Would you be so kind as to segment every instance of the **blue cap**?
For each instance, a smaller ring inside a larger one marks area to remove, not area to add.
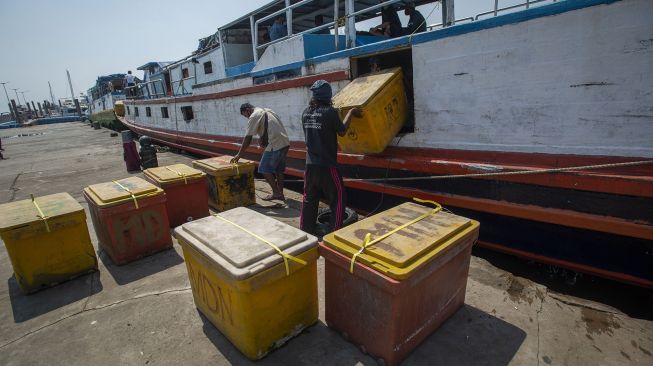
[[[327,81],[323,80],[317,80],[310,88],[314,99],[319,100],[330,100],[332,96],[332,90],[330,85]]]

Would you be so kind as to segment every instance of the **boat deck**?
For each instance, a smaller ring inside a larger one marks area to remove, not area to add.
[[[115,365],[172,364],[195,365],[218,364],[252,364],[198,312],[194,304],[180,246],[175,242],[174,248],[120,267],[113,265],[104,253],[99,253],[99,271],[29,296],[22,295],[16,283],[4,245],[0,246],[0,358],[5,365]],[[613,286],[594,287],[593,293],[573,290],[555,291],[540,283],[499,268],[483,258],[472,256],[465,306],[431,336],[405,361],[405,365],[532,365],[536,364],[601,365],[653,365],[653,321],[631,317],[617,307],[591,300],[602,296],[618,298],[624,293],[611,293]],[[0,203],[67,191],[88,209],[81,190],[90,184],[128,177],[122,158],[122,144],[119,136],[111,137],[109,129],[94,130],[84,123],[74,122],[1,131],[5,160],[0,160]],[[313,365],[372,365],[376,362],[324,324],[323,259],[318,262],[320,322],[256,364]],[[259,211],[295,226],[299,223],[300,194],[288,190],[288,207],[256,207]],[[159,164],[188,163],[196,158],[170,152],[158,153]],[[267,187],[257,181],[257,195],[263,196]],[[97,251],[97,238],[91,228],[91,237]]]

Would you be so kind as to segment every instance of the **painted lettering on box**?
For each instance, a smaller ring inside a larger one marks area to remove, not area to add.
[[[209,311],[218,316],[224,321],[228,321],[231,325],[233,322],[231,304],[231,297],[228,291],[224,290],[218,285],[211,281],[205,273],[200,268],[196,268],[189,260],[187,263],[191,284],[198,300],[205,304]]]

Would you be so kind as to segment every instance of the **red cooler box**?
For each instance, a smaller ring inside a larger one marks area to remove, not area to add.
[[[92,185],[84,189],[84,196],[88,204],[95,230],[101,247],[116,264],[123,264],[162,250],[172,247],[172,243],[166,206],[166,197],[163,190],[137,177],[132,177],[121,180]]]
[[[197,219],[209,216],[208,197],[208,192],[206,174],[199,170],[187,166],[183,164],[176,164],[168,166],[146,169],[144,172],[146,180],[163,189],[166,194],[166,205],[171,227],[175,227]]]
[[[462,306],[464,302],[472,245],[478,237],[479,222],[444,212],[433,213],[411,224],[416,219],[430,212],[431,208],[412,203],[403,204],[327,235],[320,247],[320,253],[325,259],[325,316],[328,326],[340,332],[371,355],[382,358],[387,365],[396,365],[404,359],[427,337]],[[355,258],[352,274],[350,268],[353,256],[359,252],[369,232],[372,244]],[[375,243],[374,240],[406,224],[410,225]]]

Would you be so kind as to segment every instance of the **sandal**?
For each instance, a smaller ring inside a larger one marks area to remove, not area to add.
[[[267,201],[280,200],[285,201],[285,197],[283,196],[275,196],[272,194],[270,194],[262,198],[262,200]]]

